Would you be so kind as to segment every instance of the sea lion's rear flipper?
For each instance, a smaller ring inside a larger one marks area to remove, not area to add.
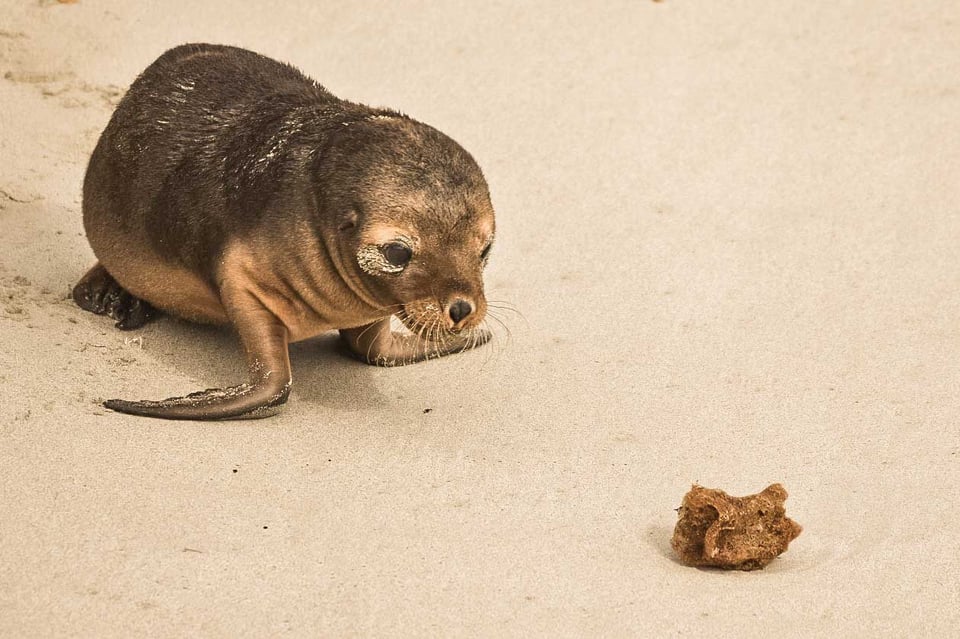
[[[157,315],[157,311],[147,302],[129,293],[98,263],[79,281],[73,289],[72,295],[75,302],[83,309],[99,315],[107,315],[116,321],[116,327],[122,330],[132,330],[141,327]]]
[[[242,291],[231,295],[224,291],[224,304],[230,311],[231,320],[238,329],[240,339],[246,355],[250,379],[248,383],[221,389],[210,389],[159,401],[131,401],[115,399],[105,401],[103,406],[116,411],[137,415],[168,419],[212,420],[261,418],[276,414],[287,400],[291,383],[291,373],[288,350],[288,335],[286,327],[252,295]]]
[[[402,334],[392,331],[389,317],[371,324],[351,329],[344,329],[339,332],[349,348],[351,355],[368,364],[388,367],[406,365],[455,353],[459,353],[483,345],[491,339],[491,333],[483,329],[476,329],[458,334],[447,334],[434,341],[427,340],[413,334]]]

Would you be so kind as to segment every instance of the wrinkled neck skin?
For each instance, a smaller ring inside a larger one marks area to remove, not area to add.
[[[387,317],[395,312],[400,300],[384,300],[368,287],[362,276],[362,272],[357,261],[357,256],[353,246],[345,245],[344,233],[336,228],[325,228],[318,233],[330,262],[338,277],[355,296],[357,301],[364,305],[376,314],[374,317],[365,316],[350,326],[344,326],[336,328],[349,328]]]

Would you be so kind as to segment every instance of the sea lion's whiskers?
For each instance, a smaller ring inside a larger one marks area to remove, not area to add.
[[[370,362],[370,356],[372,349],[374,345],[374,340],[371,340],[366,350],[365,356],[365,361]],[[374,324],[371,324],[370,327],[374,326]],[[359,343],[359,338],[358,341]]]
[[[488,314],[490,308],[500,312],[511,313],[523,321],[525,325],[529,325],[527,320],[523,313],[512,304],[501,301],[488,301]]]
[[[481,365],[481,370],[485,369],[495,355],[499,354],[499,350],[496,348],[490,347]],[[477,328],[478,331],[488,331],[490,334],[490,341],[493,341],[493,333],[489,327],[488,320],[490,316],[488,311],[487,317],[486,315]]]
[[[424,357],[428,357],[427,350],[427,346],[429,343],[429,324],[419,320],[418,326],[418,330],[416,334],[416,347],[423,350]],[[416,353],[416,349],[410,354],[411,362]]]
[[[358,339],[363,337],[367,332],[376,326],[376,323],[372,323],[368,325],[357,335]]]
[[[442,353],[441,349],[446,352],[446,344],[445,333],[442,329],[440,316],[436,315],[433,320],[431,326],[430,340],[429,341],[433,349],[432,357],[440,357]]]
[[[484,318],[483,323],[486,324],[488,320],[492,320],[496,322],[503,330],[508,342],[512,339],[512,332],[508,325],[496,313],[488,310],[487,316]]]

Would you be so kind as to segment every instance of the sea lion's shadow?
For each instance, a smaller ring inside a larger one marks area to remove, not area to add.
[[[290,345],[290,356],[297,402],[340,410],[351,411],[379,408],[387,402],[387,398],[379,392],[374,382],[375,368],[351,358],[347,353],[346,346],[335,331]]]
[[[293,378],[292,402],[341,410],[363,410],[381,407],[387,400],[378,390],[374,382],[374,369],[349,357],[337,333],[332,332],[290,345],[290,355]],[[170,318],[165,318],[153,326],[148,338],[155,344],[160,343],[170,356],[172,365],[186,377],[201,380],[205,387],[229,386],[245,382],[245,366],[239,340],[233,331],[217,327],[194,324]]]

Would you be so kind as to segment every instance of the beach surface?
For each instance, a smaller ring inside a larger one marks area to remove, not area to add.
[[[0,637],[351,637],[680,637],[946,637],[960,629],[960,2],[635,0],[603,3],[497,2],[162,2],[0,0]],[[398,109],[449,134],[473,154],[486,174],[497,213],[497,242],[486,276],[487,298],[497,301],[494,342],[473,352],[394,370],[368,367],[343,356],[334,333],[291,346],[294,389],[280,416],[247,422],[167,422],[112,413],[99,404],[105,398],[156,399],[243,381],[245,365],[232,333],[165,317],[131,333],[74,306],[68,291],[94,262],[81,221],[81,188],[86,162],[120,97],[139,72],[168,48],[186,42],[233,43],[294,64],[342,98]],[[693,483],[745,496],[776,482],[787,487],[787,514],[804,528],[787,552],[760,572],[727,572],[683,567],[669,546],[681,499]]]

